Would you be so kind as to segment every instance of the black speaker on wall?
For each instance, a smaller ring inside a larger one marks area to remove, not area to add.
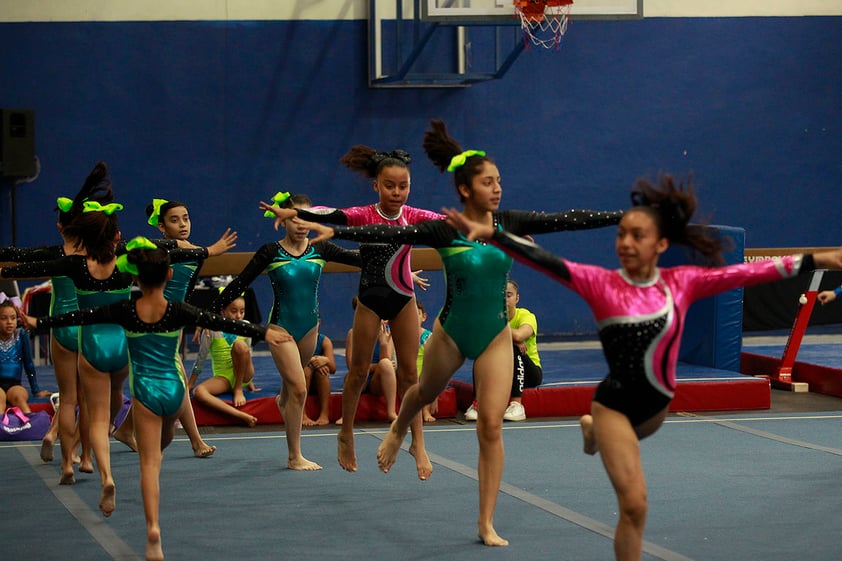
[[[34,111],[23,109],[0,109],[0,124],[2,128],[0,132],[0,176],[30,177],[36,174],[35,148],[34,135]]]

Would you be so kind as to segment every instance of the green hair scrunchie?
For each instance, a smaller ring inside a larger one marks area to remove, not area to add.
[[[279,207],[284,202],[291,197],[290,192],[281,192],[279,191],[272,197],[273,207]],[[275,218],[276,215],[271,211],[268,210],[264,212],[264,217],[269,218]]]
[[[136,249],[157,249],[158,246],[149,239],[142,236],[138,236],[129,241],[126,245],[126,249],[127,253],[117,257],[116,264],[117,268],[122,272],[131,274],[137,277],[138,273],[137,265],[128,261],[128,252]]]
[[[467,150],[453,157],[447,169],[448,172],[454,172],[458,168],[462,166],[466,163],[467,158],[474,156],[480,156],[484,157],[486,154],[486,152],[481,150]]]
[[[123,210],[123,205],[119,203],[111,203],[103,205],[96,201],[84,201],[82,213],[93,212],[102,212],[109,216],[115,212]]]
[[[160,211],[161,207],[170,201],[163,199],[154,198],[152,204],[153,208],[153,212],[148,219],[148,224],[154,227],[157,227],[159,223]]]
[[[58,209],[62,212],[66,213],[70,211],[73,205],[73,199],[65,197],[58,197],[56,201]]]

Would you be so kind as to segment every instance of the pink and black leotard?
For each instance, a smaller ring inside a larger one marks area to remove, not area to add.
[[[587,302],[597,322],[597,328],[609,369],[608,375],[598,386],[594,400],[626,415],[634,427],[651,418],[666,407],[674,395],[679,347],[688,309],[694,301],[733,289],[793,277],[800,271],[814,268],[812,255],[788,256],[771,260],[717,267],[681,266],[657,269],[653,278],[644,282],[634,282],[622,269],[614,270],[571,262],[552,254],[533,243],[504,231],[496,231],[492,243],[520,261],[547,274],[575,292]]]
[[[360,245],[361,270],[358,297],[363,304],[374,311],[383,320],[392,320],[414,296],[410,259],[412,245],[395,242],[367,242]],[[299,218],[313,222],[328,223],[349,226],[359,226],[377,224],[400,226],[412,225],[427,220],[444,219],[443,215],[430,211],[404,205],[396,216],[390,217],[381,212],[377,203],[370,205],[340,209],[325,208],[297,209]]]

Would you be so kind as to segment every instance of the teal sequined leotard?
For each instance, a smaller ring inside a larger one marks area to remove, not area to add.
[[[132,278],[128,273],[119,272],[116,268],[108,278],[100,280],[91,276],[87,266],[87,257],[78,255],[70,255],[57,260],[28,263],[2,269],[2,276],[8,278],[28,278],[44,276],[65,276],[71,279],[75,287],[79,308],[90,308],[102,306],[130,298]],[[78,330],[78,349],[88,362],[99,372],[115,372],[125,367],[128,362],[126,339],[122,329],[115,325],[100,324],[86,326]],[[177,263],[207,257],[207,249],[179,249],[170,251],[171,262]]]
[[[359,227],[335,227],[335,238],[364,242],[386,240],[401,243],[427,245],[436,248],[442,258],[446,282],[445,302],[438,318],[442,326],[466,358],[476,359],[507,325],[505,290],[512,259],[495,247],[479,242],[471,242],[440,219],[402,227],[375,225]],[[544,213],[510,210],[494,214],[495,227],[524,235],[566,230],[597,228],[617,224],[622,216],[622,211],[611,212],[576,210],[560,213]]]
[[[344,249],[330,242],[321,242],[308,246],[304,253],[296,256],[289,253],[277,241],[263,245],[255,254],[252,259],[234,281],[230,283],[213,304],[211,310],[218,312],[240,294],[265,270],[272,284],[274,301],[268,322],[284,327],[299,342],[318,322],[319,317],[318,302],[318,287],[323,266],[328,260],[354,266],[360,266],[359,252]]]
[[[47,246],[35,248],[26,248],[6,247],[0,248],[0,261],[11,261],[17,263],[23,263],[54,260],[65,256],[63,246]],[[65,276],[51,277],[51,288],[50,315],[54,315],[73,311],[78,309],[78,305],[76,293],[72,280]],[[74,352],[78,351],[78,327],[71,326],[52,330],[52,335],[61,346],[70,351]]]
[[[254,338],[263,338],[266,331],[263,327],[222,317],[181,302],[169,302],[163,318],[156,323],[146,323],[137,316],[135,301],[123,301],[95,309],[85,309],[67,314],[39,319],[38,326],[82,325],[88,327],[92,325],[115,324],[126,331],[130,360],[130,387],[132,396],[158,416],[174,416],[182,404],[186,390],[185,381],[179,370],[177,349],[180,331],[186,325],[194,325]]]

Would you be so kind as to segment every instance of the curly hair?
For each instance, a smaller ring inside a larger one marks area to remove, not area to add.
[[[363,145],[355,145],[344,155],[340,158],[339,162],[350,169],[358,172],[369,178],[377,178],[384,168],[389,167],[396,167],[407,168],[412,161],[409,153],[401,149],[396,149],[389,152],[379,151],[373,148]]]
[[[704,257],[709,263],[718,265],[724,263],[722,254],[725,244],[720,238],[713,236],[704,224],[688,224],[697,210],[697,201],[692,183],[692,176],[688,176],[686,183],[677,182],[671,174],[659,174],[657,185],[644,178],[638,179],[631,190],[632,210],[646,213],[653,219],[660,234],[671,242],[686,246]]]

